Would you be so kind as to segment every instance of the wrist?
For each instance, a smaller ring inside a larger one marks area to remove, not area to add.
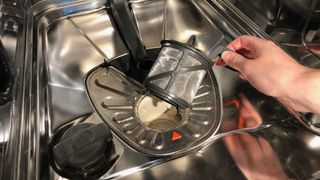
[[[309,70],[310,72],[310,68],[301,65],[297,63],[293,63],[288,65],[287,66],[287,67],[283,69],[282,74],[278,78],[281,83],[280,87],[278,91],[279,92],[276,97],[276,98],[281,99],[287,101],[289,101],[293,99],[296,99],[297,95],[301,93],[300,92],[297,88],[303,85],[304,74],[306,74]]]
[[[288,87],[286,95],[279,99],[283,100],[285,103],[287,105],[295,110],[305,112],[313,112],[320,113],[320,77],[320,71],[315,69],[310,68],[303,66],[299,65],[302,66],[296,69],[295,70],[295,74],[288,84],[287,88]]]

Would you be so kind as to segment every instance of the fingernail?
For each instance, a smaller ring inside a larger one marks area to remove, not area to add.
[[[224,63],[221,57],[219,60],[218,58],[218,61],[214,64],[217,65],[223,65]]]

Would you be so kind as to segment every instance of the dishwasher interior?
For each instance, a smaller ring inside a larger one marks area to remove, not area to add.
[[[274,0],[266,2],[264,1],[253,1],[249,0],[241,1],[233,0],[229,2],[233,4],[256,24],[260,26],[264,31],[286,51],[301,64],[313,68],[320,69],[320,53],[319,49],[320,45],[319,43],[320,31],[320,2],[317,0],[308,0],[304,1],[296,0],[292,1],[282,0]],[[302,119],[302,123],[308,128],[316,132],[319,132],[319,126],[320,118],[319,114],[310,113],[300,114]]]
[[[247,82],[240,79],[236,73],[220,66],[212,68],[220,90],[219,94],[223,105],[221,120],[217,130],[212,131],[199,146],[189,147],[185,152],[159,156],[142,152],[112,129],[102,125],[106,120],[94,109],[86,88],[85,80],[91,72],[98,68],[104,69],[106,64],[117,68],[109,72],[126,74],[120,77],[145,75],[146,71],[132,72],[126,71],[133,60],[128,47],[110,15],[109,1],[101,0],[81,0],[67,1],[55,0],[53,1],[21,1],[15,2],[3,1],[2,9],[6,9],[6,5],[16,3],[13,8],[21,8],[22,16],[9,8],[2,13],[2,30],[1,39],[8,54],[11,83],[9,100],[0,106],[2,140],[1,145],[1,176],[5,179],[52,179],[75,178],[90,179],[94,178],[107,179],[229,179],[233,178],[242,179],[265,177],[301,179],[320,177],[320,165],[319,158],[320,138],[305,127],[276,100],[259,93]],[[220,45],[225,46],[239,35],[248,34],[280,42],[277,35],[272,36],[276,29],[270,30],[270,24],[262,25],[240,12],[242,7],[247,7],[250,3],[240,6],[236,4],[241,2],[218,0],[130,0],[128,3],[141,40],[147,51],[156,54],[161,46],[160,41],[164,39],[171,39],[185,43],[192,34],[198,37],[194,46],[212,58],[214,47]],[[63,152],[58,160],[52,150],[59,140],[64,139],[65,134],[76,134],[80,126],[86,128],[93,127],[98,130],[86,131],[98,137],[108,136],[106,144],[88,147],[81,146],[80,140],[66,141],[75,146],[79,143],[77,159],[69,160],[76,166],[86,161],[90,165],[79,169],[67,165],[59,166],[59,162],[66,163]],[[123,117],[122,113],[131,109],[127,106],[113,106],[121,118],[116,120],[120,123],[126,123],[132,117]],[[201,121],[202,116],[197,115],[195,124],[188,128],[191,132],[203,129],[207,121]],[[197,104],[195,110],[204,113],[212,110],[206,101]],[[182,133],[172,132],[172,141],[179,143]],[[149,141],[157,146],[158,136],[154,135]],[[107,102],[120,102],[112,97],[106,96]],[[102,154],[108,157],[107,162],[97,159]],[[279,45],[291,47],[291,42]],[[119,79],[126,85],[132,83]],[[116,91],[106,87],[109,93]],[[131,91],[116,92],[122,94],[131,92]],[[130,133],[140,133],[132,129]],[[194,142],[199,137],[194,134]],[[253,8],[249,12],[256,12]]]

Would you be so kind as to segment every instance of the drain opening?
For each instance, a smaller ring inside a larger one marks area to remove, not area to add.
[[[143,123],[143,125],[151,129],[159,131],[164,131],[176,128],[177,127],[186,119],[187,114],[187,110],[181,110],[177,111],[177,108],[167,102],[162,100],[155,96],[151,95],[147,95],[145,96],[144,96],[138,101],[137,106],[137,116],[139,120]]]
[[[155,62],[151,59],[145,59],[143,60],[138,62],[137,66],[138,70],[140,70],[144,72],[149,72],[152,67],[154,63]]]

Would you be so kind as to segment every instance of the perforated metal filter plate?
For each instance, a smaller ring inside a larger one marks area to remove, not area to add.
[[[152,129],[146,126],[139,118],[137,112],[137,106],[140,101],[145,95],[145,88],[137,82],[129,78],[121,72],[111,66],[105,67],[101,66],[94,69],[87,75],[85,81],[87,92],[92,104],[96,111],[115,134],[127,144],[138,151],[151,155],[158,156],[171,155],[186,152],[199,146],[209,137],[216,132],[220,123],[221,111],[221,102],[218,91],[216,80],[212,71],[208,71],[198,90],[194,99],[190,107],[186,109],[181,123],[176,127],[163,130]]]

